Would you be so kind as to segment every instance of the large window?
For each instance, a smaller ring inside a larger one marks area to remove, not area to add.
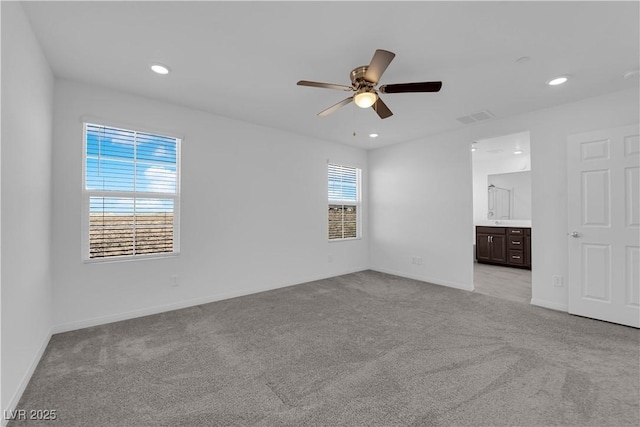
[[[361,170],[357,168],[332,164],[328,164],[328,236],[329,240],[347,239],[360,237],[360,182]]]
[[[85,259],[124,258],[179,253],[179,167],[180,139],[123,129],[92,124],[84,124],[84,206],[85,228],[83,249]]]

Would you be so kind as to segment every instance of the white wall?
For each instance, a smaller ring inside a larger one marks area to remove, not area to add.
[[[470,289],[472,284],[472,247],[471,243],[473,211],[471,189],[470,141],[529,130],[531,138],[532,202],[532,257],[533,303],[555,309],[567,310],[567,287],[552,287],[552,275],[560,275],[566,278],[568,274],[567,238],[566,141],[569,134],[639,122],[640,99],[637,88],[563,105],[505,119],[498,119],[422,140],[372,151],[369,158],[370,180],[371,237],[370,256],[371,268]],[[411,264],[411,255],[424,255],[424,265],[417,266]]]
[[[472,260],[472,247],[469,243],[472,226],[472,184],[470,149],[470,139],[461,140],[454,135],[444,135],[437,137],[370,151],[369,157],[370,177],[370,264],[372,269],[444,285],[472,290],[472,265],[464,260]],[[422,264],[411,263],[415,257],[422,258]]]
[[[54,191],[54,319],[56,332],[274,288],[361,270],[368,268],[368,236],[360,240],[328,243],[327,238],[327,160],[362,167],[365,201],[367,194],[367,154],[361,150],[236,121],[194,110],[86,85],[57,80],[55,96],[53,173]],[[87,116],[125,127],[182,135],[181,254],[172,258],[91,264],[82,263],[81,244],[82,116]],[[173,274],[179,276],[180,287],[169,287]],[[367,205],[363,205],[365,230]]]
[[[52,315],[51,252],[51,178],[53,75],[19,3],[2,2],[1,40],[2,62],[2,122],[1,193],[2,199],[1,232],[2,334],[2,409],[12,409],[17,402],[50,337]]]

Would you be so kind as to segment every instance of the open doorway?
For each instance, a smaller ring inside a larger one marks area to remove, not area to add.
[[[474,287],[476,292],[508,300],[529,304],[531,300],[531,240],[533,236],[531,225],[531,182],[530,133],[526,131],[507,135],[474,141],[472,145],[473,206],[474,216],[473,241],[474,247]]]

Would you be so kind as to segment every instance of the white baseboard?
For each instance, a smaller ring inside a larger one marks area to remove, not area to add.
[[[4,414],[9,412],[15,410],[32,376],[44,353],[52,336],[52,332],[50,329],[45,336],[37,352],[33,358],[29,367],[23,376],[18,387],[10,401],[7,408],[3,408],[0,425],[3,427],[6,426],[9,420],[5,418]]]
[[[402,272],[389,269],[370,267],[371,270],[379,272],[393,275],[397,276],[421,281],[443,286],[467,291],[473,291],[474,289],[473,285],[470,286],[458,283],[443,280],[415,274]]]
[[[533,305],[554,310],[565,312],[568,312],[568,307],[567,305],[545,300],[534,298],[532,298],[530,302],[531,305]]]
[[[369,269],[363,266],[362,268],[313,277],[290,283],[274,286],[249,288],[198,298],[162,305],[132,311],[71,322],[55,325],[52,330],[53,334],[61,333],[131,319],[161,313],[204,304],[248,295],[306,283],[361,271]]]

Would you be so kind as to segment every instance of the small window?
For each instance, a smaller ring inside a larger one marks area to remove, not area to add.
[[[84,258],[90,260],[151,256],[179,253],[179,210],[180,204],[179,171],[180,139],[147,133],[86,123],[84,127],[84,204],[85,232],[83,238]]]
[[[360,200],[361,186],[360,184],[361,170],[357,168],[332,164],[328,164],[328,239],[333,240],[359,238],[361,226],[360,225]]]

